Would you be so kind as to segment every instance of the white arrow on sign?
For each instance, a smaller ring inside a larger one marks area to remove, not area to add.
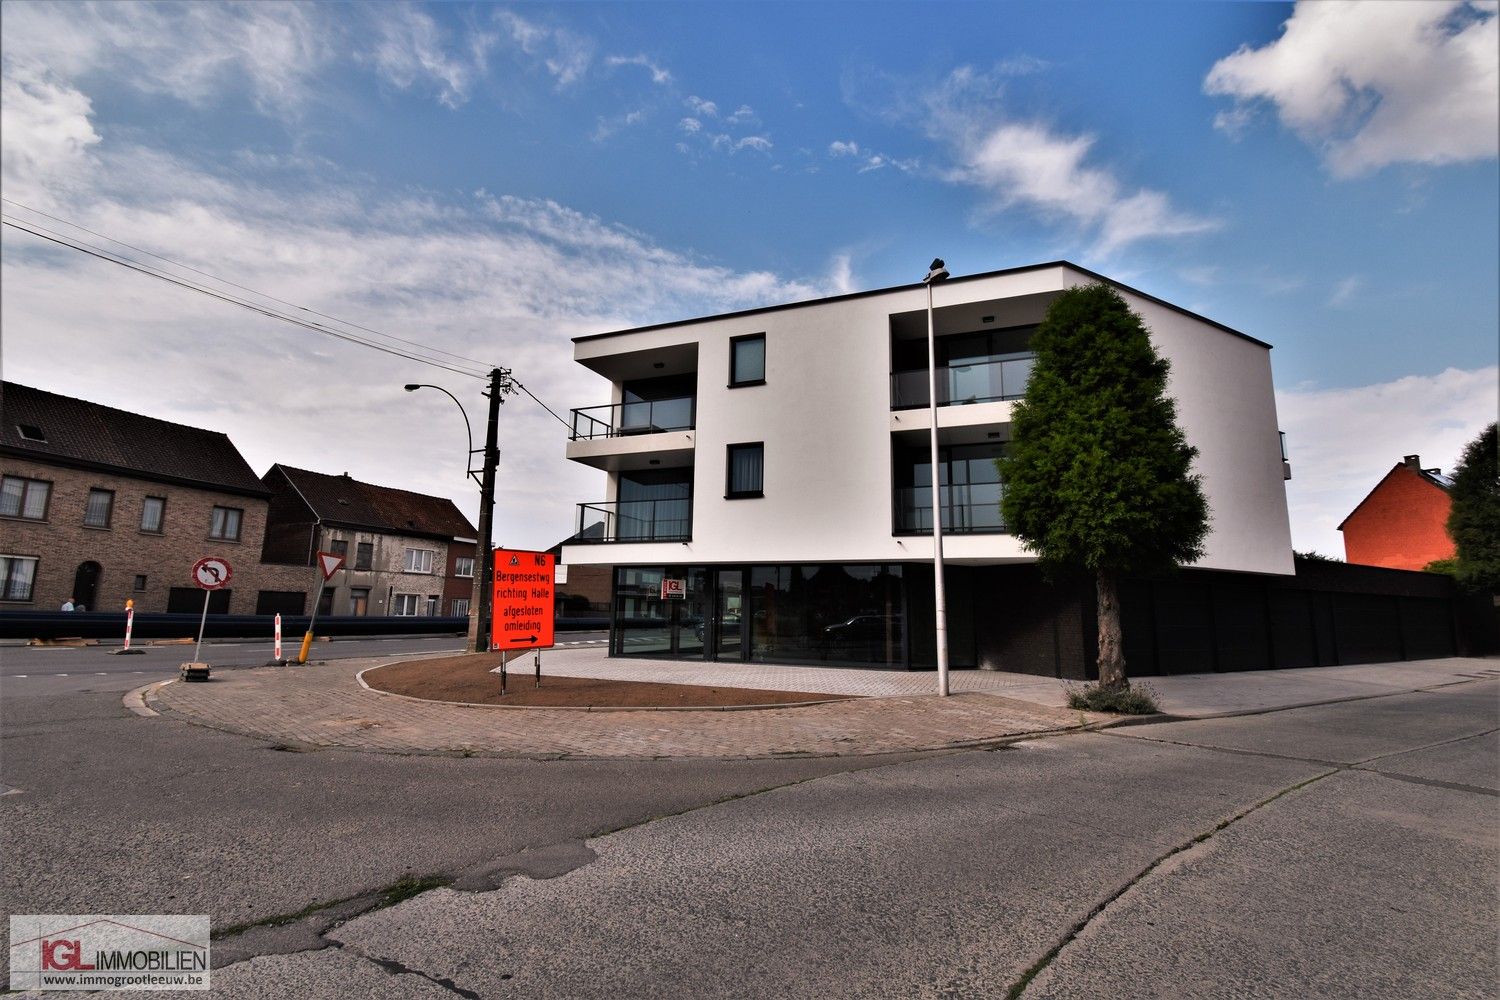
[[[325,581],[329,580],[344,562],[344,556],[333,553],[319,551],[317,555],[321,572]]]

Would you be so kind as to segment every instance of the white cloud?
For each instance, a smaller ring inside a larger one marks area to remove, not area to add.
[[[836,157],[845,156],[860,156],[860,148],[858,143],[854,141],[847,141],[835,140],[829,144],[829,154]]]
[[[669,84],[673,78],[671,72],[653,61],[643,54],[629,57],[617,56],[606,57],[605,64],[612,68],[624,66],[638,66],[647,70],[653,82],[659,85]]]
[[[1258,49],[1245,46],[1214,64],[1204,82],[1205,92],[1235,98],[1236,107],[1217,116],[1215,124],[1234,135],[1246,127],[1254,107],[1262,101],[1273,106],[1281,122],[1321,152],[1327,167],[1337,177],[1352,177],[1396,163],[1448,164],[1496,157],[1500,138],[1500,24],[1495,3],[1462,0],[1370,3],[1338,2],[1307,3],[1303,0],[1285,23],[1280,38]]]
[[[657,244],[648,237],[554,202],[479,192],[467,199],[414,191],[390,193],[317,157],[235,154],[221,168],[143,145],[141,135],[100,129],[84,84],[19,75],[6,67],[4,187],[7,196],[271,295],[445,351],[507,366],[554,410],[607,403],[607,386],[571,360],[570,336],[677,317],[806,298],[842,289],[848,274],[835,268],[821,281],[787,281],[770,272],[733,270]],[[465,480],[462,434],[448,401],[400,392],[406,381],[433,381],[454,391],[476,413],[479,383],[312,334],[7,229],[0,258],[0,325],[5,331],[6,378],[228,433],[257,470],[279,461],[451,497],[473,518],[477,499]],[[571,532],[573,504],[603,497],[600,476],[563,459],[565,429],[527,399],[517,397],[503,408],[499,540],[517,545],[550,545]]]
[[[1357,275],[1352,275],[1338,281],[1328,299],[1328,305],[1335,307],[1341,307],[1348,304],[1363,285],[1363,279]]]
[[[678,126],[681,131],[691,134],[700,132],[702,128],[702,123],[698,119],[690,117],[684,117],[679,121]]]
[[[266,113],[293,114],[317,95],[316,76],[329,61],[344,30],[316,7],[297,4],[192,5],[104,3],[29,3],[4,6],[4,61],[7,73],[28,70],[60,79],[73,79],[84,71],[107,72],[119,86],[201,106],[246,82],[251,100]]]
[[[408,90],[419,81],[431,82],[438,87],[440,102],[455,109],[467,100],[472,84],[485,73],[488,52],[497,40],[494,36],[476,32],[470,39],[467,53],[456,53],[442,28],[425,12],[408,4],[384,7],[375,21],[377,36],[369,57],[382,76],[398,87]]]
[[[707,118],[718,117],[718,108],[714,102],[700,98],[695,95],[691,95],[685,99],[685,104],[693,110],[697,116]]]
[[[598,118],[595,130],[591,137],[593,142],[602,143],[621,131],[638,124],[645,120],[647,116],[647,109],[636,109],[622,115]]]
[[[730,115],[725,119],[728,124],[735,125],[757,121],[754,111],[750,106],[741,104],[736,111]]]
[[[737,151],[745,149],[752,149],[760,152],[769,153],[774,146],[769,137],[762,135],[753,135],[740,138],[733,143],[733,149]]]
[[[858,159],[859,165],[857,172],[861,174],[882,169],[891,166],[905,173],[912,173],[920,167],[919,161],[912,159],[899,159],[880,153],[876,153],[861,147],[858,142],[836,140],[830,143],[828,150],[829,156],[837,158],[844,157],[852,157]]]
[[[847,294],[860,290],[859,284],[853,273],[852,266],[852,255],[848,253],[841,253],[834,256],[830,272],[829,283],[832,294]]]
[[[592,39],[579,35],[565,28],[543,25],[521,17],[513,12],[501,10],[495,13],[495,21],[507,30],[512,41],[523,53],[536,59],[555,80],[559,88],[564,88],[579,81],[587,72],[592,63],[596,45]]]
[[[1337,526],[1403,455],[1420,454],[1424,466],[1451,469],[1466,444],[1494,419],[1500,403],[1500,370],[1493,366],[1475,370],[1448,369],[1436,375],[1415,375],[1380,384],[1338,389],[1299,388],[1277,391],[1277,407],[1282,429],[1286,432],[1293,479],[1286,484],[1294,545],[1299,551],[1311,549],[1342,558],[1345,550]]]
[[[990,126],[966,127],[952,139],[961,164],[953,177],[988,191],[998,209],[1021,205],[1048,217],[1066,219],[1096,231],[1095,252],[1106,255],[1140,239],[1191,234],[1215,229],[1216,221],[1176,210],[1165,193],[1146,189],[1129,191],[1109,169],[1086,162],[1096,142],[1094,136],[1061,134],[1038,122],[1008,122]]]

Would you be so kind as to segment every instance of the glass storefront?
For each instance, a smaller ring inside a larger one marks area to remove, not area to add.
[[[805,564],[797,565],[714,567],[618,567],[615,582],[615,617],[611,650],[614,655],[662,655],[725,661],[826,663],[904,667],[908,662],[902,566],[898,564]]]

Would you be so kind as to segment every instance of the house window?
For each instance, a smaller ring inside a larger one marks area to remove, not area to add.
[[[451,603],[451,615],[454,617],[467,617],[469,614],[470,600],[466,598],[461,599],[453,599]]]
[[[357,570],[370,570],[372,566],[373,552],[373,543],[365,542],[358,542],[356,546],[356,556],[354,568]]]
[[[392,613],[397,616],[418,616],[419,600],[419,595],[415,594],[394,594]]]
[[[428,595],[425,614],[434,617],[439,614],[441,599],[439,595]]]
[[[33,589],[38,561],[36,557],[8,556],[0,556],[0,600],[30,602],[33,598]]]
[[[731,353],[729,387],[738,387],[765,384],[765,333],[731,338]]]
[[[161,534],[163,530],[165,498],[148,496],[143,501],[140,532]]]
[[[405,549],[405,571],[411,573],[431,574],[433,569],[435,550],[423,549],[410,549]]]
[[[474,575],[474,566],[475,560],[471,557],[456,557],[454,575],[463,578],[472,578]]]
[[[347,540],[337,539],[330,543],[330,552],[344,560],[347,556],[348,544]]]
[[[243,509],[214,506],[212,513],[210,538],[232,541],[239,541]]]
[[[147,590],[148,575],[140,574],[134,575],[133,586],[133,590],[138,592]]]
[[[87,499],[83,523],[87,526],[101,528],[109,528],[111,520],[114,495],[112,491],[95,488],[90,490]]]
[[[368,614],[369,588],[350,588],[350,615],[357,616],[364,616]]]
[[[0,483],[0,516],[39,520],[46,520],[51,483],[46,481],[7,476]]]
[[[727,445],[727,456],[726,499],[750,498],[763,496],[763,442]]]

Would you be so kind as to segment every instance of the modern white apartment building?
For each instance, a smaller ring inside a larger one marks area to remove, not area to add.
[[[578,533],[563,556],[569,564],[614,564],[615,654],[921,666],[933,663],[931,616],[933,477],[929,453],[926,286],[918,284],[575,338],[575,360],[611,382],[611,400],[575,410],[567,456],[604,472],[598,502],[580,504]],[[1001,523],[996,459],[1010,438],[1011,412],[1031,370],[1030,337],[1053,298],[1068,287],[1109,279],[1064,261],[950,279],[934,287],[940,446],[938,507],[945,526],[953,664],[1076,674],[1086,655],[1089,608],[1079,589],[1043,587],[1022,545]],[[1111,282],[1146,322],[1158,351],[1172,364],[1170,388],[1212,507],[1212,530],[1199,568],[1227,573],[1290,576],[1294,572],[1268,344],[1116,282]]]

